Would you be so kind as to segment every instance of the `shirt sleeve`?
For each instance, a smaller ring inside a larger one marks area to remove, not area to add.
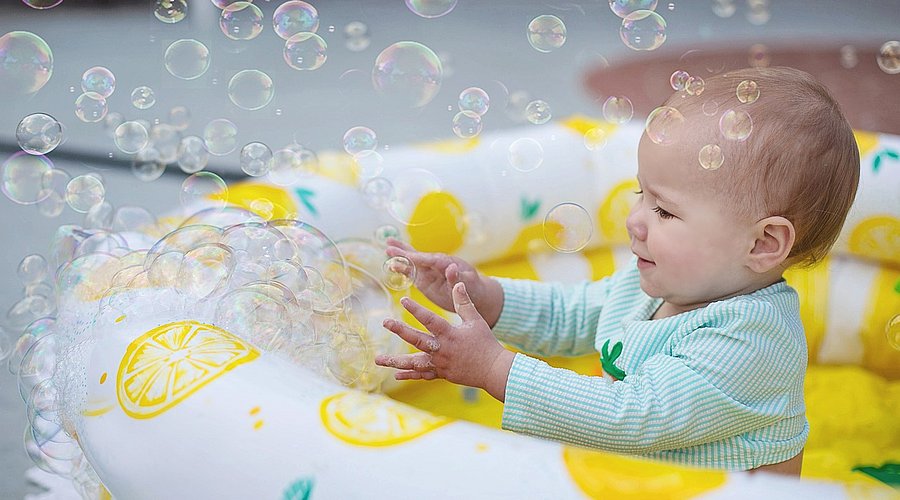
[[[539,356],[576,356],[595,352],[594,342],[599,316],[609,293],[611,276],[597,281],[569,285],[502,278],[497,278],[503,288],[504,300],[502,311],[492,330],[497,338],[519,350]]]
[[[758,337],[754,331],[701,328],[684,337],[670,355],[659,354],[647,359],[638,371],[617,382],[599,377],[582,376],[568,370],[553,368],[541,361],[517,353],[508,378],[502,424],[503,429],[619,453],[642,454],[709,443],[768,426],[803,408],[790,401],[790,385],[802,382],[805,353],[784,343]]]

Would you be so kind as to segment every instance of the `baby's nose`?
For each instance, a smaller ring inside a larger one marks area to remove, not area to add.
[[[637,239],[642,241],[646,239],[647,231],[646,224],[642,221],[638,209],[640,204],[638,201],[632,208],[626,220],[626,228],[631,238]]]

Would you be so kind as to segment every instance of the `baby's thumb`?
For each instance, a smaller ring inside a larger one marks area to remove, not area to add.
[[[454,285],[452,292],[453,300],[456,311],[463,321],[468,321],[480,319],[481,317],[467,292],[466,287],[464,282],[460,281]]]

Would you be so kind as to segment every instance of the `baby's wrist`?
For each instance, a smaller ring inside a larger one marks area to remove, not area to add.
[[[479,307],[479,311],[490,328],[493,328],[496,323],[499,319],[502,310],[504,299],[504,294],[503,289],[499,282],[495,278],[484,276],[482,279],[483,298]]]
[[[509,374],[516,354],[502,347],[502,349],[491,364],[483,389],[501,402],[505,402],[505,391]]]

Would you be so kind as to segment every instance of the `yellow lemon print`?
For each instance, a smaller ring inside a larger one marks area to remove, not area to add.
[[[606,197],[599,209],[597,218],[600,232],[603,236],[605,244],[628,244],[630,240],[625,225],[625,221],[628,216],[633,205],[637,198],[635,192],[640,188],[636,179],[628,179],[615,186]]]
[[[596,120],[582,115],[575,115],[562,121],[561,124],[566,127],[582,135],[584,135],[592,129],[600,129],[608,135],[615,131],[617,127],[615,124],[612,124],[605,121]]]
[[[263,184],[247,183],[239,183],[228,188],[226,202],[245,208],[268,220],[285,218],[289,215],[297,213],[298,209],[297,205],[289,192],[280,188]]]
[[[407,228],[411,245],[422,252],[432,252],[453,253],[462,246],[466,230],[464,219],[465,210],[460,202],[450,192],[434,191],[424,195],[418,203],[413,211]]]
[[[419,148],[424,150],[443,154],[454,155],[464,154],[472,151],[480,144],[480,140],[478,136],[466,139],[452,139],[427,143],[419,146]]]
[[[863,158],[877,146],[878,142],[878,134],[870,132],[854,131],[854,136],[856,140],[861,158]]]
[[[137,419],[152,418],[172,408],[198,390],[234,367],[255,360],[260,353],[252,346],[233,334],[214,326],[191,321],[179,321],[154,328],[132,341],[127,348],[119,366],[117,380],[117,396],[119,404],[126,414]]]
[[[346,443],[363,446],[388,446],[407,442],[453,421],[448,418],[435,415],[391,400],[385,397],[357,392],[343,392],[325,398],[321,404],[320,413],[323,424],[329,432]]]
[[[884,262],[892,262],[900,265],[900,219],[887,215],[878,215],[865,219],[854,228],[849,238],[848,246],[852,253],[871,258]]]
[[[712,490],[724,484],[726,480],[726,472],[690,468],[613,455],[569,446],[563,448],[564,462],[572,478],[585,494],[593,498],[614,498],[618,500],[636,500],[649,498],[660,499],[681,499],[692,498],[701,493]]]

